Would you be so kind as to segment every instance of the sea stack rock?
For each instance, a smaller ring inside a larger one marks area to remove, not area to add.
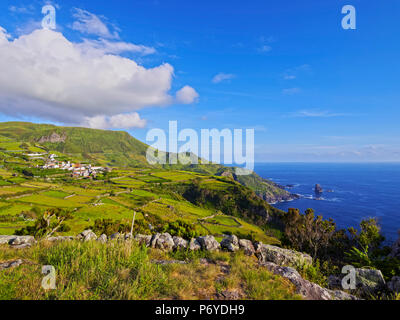
[[[316,184],[315,187],[315,193],[316,195],[320,195],[324,192],[323,191],[322,187],[318,184]]]

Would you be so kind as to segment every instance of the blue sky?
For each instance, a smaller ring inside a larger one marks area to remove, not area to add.
[[[168,128],[168,120],[177,120],[179,128],[219,128],[255,128],[256,161],[332,161],[400,161],[399,122],[400,117],[399,98],[400,2],[396,0],[378,1],[323,1],[317,0],[245,1],[183,1],[179,0],[151,1],[108,1],[70,0],[51,3],[57,8],[57,31],[74,44],[92,40],[91,44],[104,45],[104,39],[110,43],[134,44],[129,50],[112,53],[132,60],[145,69],[156,68],[166,63],[173,67],[172,78],[156,84],[161,89],[155,91],[146,84],[149,95],[157,95],[154,103],[138,103],[131,111],[128,106],[115,111],[118,116],[131,112],[136,127],[126,129],[143,142],[150,128]],[[63,124],[70,124],[79,121],[69,116],[68,103],[63,103],[57,113],[37,97],[13,88],[13,98],[7,97],[7,88],[2,89],[0,80],[1,120],[25,120]],[[46,1],[4,1],[0,2],[0,26],[7,30],[9,42],[40,29],[41,9]],[[344,30],[341,26],[342,6],[352,4],[357,10],[357,30]],[[97,17],[107,29],[84,29],[75,24],[82,16]],[[113,118],[105,103],[98,115],[107,115],[107,124],[119,129],[121,117]],[[88,101],[91,112],[82,112],[82,117],[94,118],[97,114]],[[190,88],[182,94],[187,99],[180,99],[178,92],[186,86]],[[168,77],[169,69],[154,76],[158,78]],[[26,105],[24,109],[15,108],[15,100]],[[102,100],[114,101],[107,96]],[[117,99],[114,104],[125,103]]]

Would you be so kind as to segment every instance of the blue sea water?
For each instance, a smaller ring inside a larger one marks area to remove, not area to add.
[[[302,195],[301,199],[288,202],[275,203],[274,206],[285,211],[289,208],[298,208],[303,212],[308,208],[313,208],[317,214],[321,214],[326,218],[333,218],[340,228],[346,228],[351,226],[358,227],[361,220],[370,217],[377,217],[383,233],[389,243],[397,239],[397,232],[400,228],[400,163],[370,163],[366,164],[344,163],[257,163],[254,171],[264,178],[269,179],[281,185],[295,185],[291,188],[287,188],[289,192]],[[318,182],[324,190],[331,190],[334,192],[324,192],[318,201],[313,189]]]

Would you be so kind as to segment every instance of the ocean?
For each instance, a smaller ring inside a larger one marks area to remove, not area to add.
[[[303,212],[308,208],[313,208],[316,214],[321,214],[325,218],[333,218],[339,228],[359,227],[360,220],[371,217],[376,217],[381,225],[383,234],[388,242],[395,241],[398,237],[397,233],[400,228],[400,163],[370,163],[366,164],[354,163],[259,163],[255,165],[255,172],[265,178],[284,186],[291,185],[287,190],[292,193],[301,194],[301,199],[285,202],[277,203],[273,206],[286,211],[290,208],[298,208]],[[332,191],[323,193],[318,201],[314,191],[315,184],[320,184],[323,189]]]

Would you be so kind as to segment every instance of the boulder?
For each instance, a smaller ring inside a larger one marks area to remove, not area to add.
[[[254,253],[255,255],[255,249],[251,241],[246,239],[240,239],[239,242],[239,247],[244,250],[245,255],[252,256]]]
[[[200,244],[202,249],[204,250],[211,251],[215,251],[219,249],[220,249],[220,244],[216,241],[214,237],[210,235],[205,236],[199,237],[198,236],[197,240]]]
[[[124,240],[127,241],[128,241],[133,239],[133,235],[130,233],[126,233],[124,236]]]
[[[188,241],[180,237],[174,236],[173,239],[174,244],[174,248],[175,250],[186,249],[188,246]]]
[[[199,239],[194,239],[193,237],[190,241],[189,246],[189,250],[194,251],[199,250],[201,249],[201,245],[199,241],[197,240]]]
[[[55,236],[57,237],[52,237],[46,238],[46,241],[53,242],[54,242],[71,241],[75,239],[75,237],[71,236]]]
[[[1,270],[17,267],[19,266],[24,262],[20,259],[17,260],[9,261],[8,262],[0,263],[0,270]]]
[[[361,293],[366,294],[372,293],[378,290],[385,288],[386,284],[383,276],[381,271],[380,270],[368,269],[356,269],[356,285],[357,289],[361,291]]]
[[[400,260],[400,230],[399,233],[399,239],[393,244],[392,249],[390,256],[394,258],[399,258]]]
[[[296,251],[285,249],[270,245],[262,244],[257,247],[256,255],[261,263],[272,262],[278,265],[283,266],[312,265],[312,258],[307,254],[301,253]]]
[[[15,236],[14,238],[10,239],[8,243],[11,245],[15,246],[20,245],[24,245],[28,244],[30,245],[35,243],[36,241],[33,236]]]
[[[231,252],[235,252],[235,251],[239,250],[239,241],[236,235],[228,235],[220,242],[221,248],[225,249]]]
[[[158,233],[154,235],[153,236],[151,240],[151,247],[153,248],[170,251],[171,250],[174,248],[175,244],[172,237],[169,233],[164,233],[162,234]]]
[[[270,262],[268,262],[261,264],[269,270],[275,274],[283,277],[287,279],[294,285],[296,289],[296,293],[300,295],[307,300],[356,300],[357,298],[344,292],[340,291],[335,291],[329,290],[307,280],[303,279],[299,273],[294,269],[290,267],[282,267]]]
[[[108,239],[106,234],[102,234],[101,236],[97,238],[97,241],[101,243],[106,243]]]
[[[151,243],[152,236],[151,235],[147,235],[137,234],[134,239],[136,241],[141,245],[143,244],[147,247],[149,247]]]
[[[79,236],[77,237],[86,242],[87,241],[96,240],[97,238],[96,234],[91,230],[89,229],[84,231],[78,235]]]
[[[0,245],[3,244],[7,244],[12,240],[16,238],[17,236],[4,235],[0,235]]]
[[[393,292],[396,293],[400,293],[400,277],[398,276],[394,276],[387,284],[388,289]]]
[[[110,236],[110,240],[121,240],[123,239],[123,235],[118,232],[115,233]]]
[[[332,275],[331,274],[328,278],[328,288],[331,289],[342,289],[342,278],[338,276]]]

